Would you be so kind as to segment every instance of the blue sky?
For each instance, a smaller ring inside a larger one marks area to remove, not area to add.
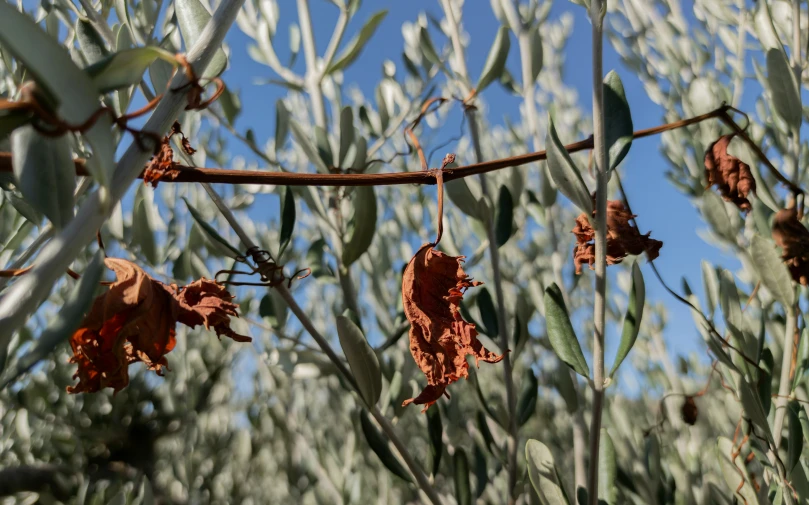
[[[702,295],[701,264],[702,259],[734,269],[739,263],[704,242],[696,233],[705,226],[694,204],[667,182],[664,176],[668,163],[659,152],[659,138],[653,137],[636,141],[623,165],[623,180],[634,211],[638,214],[643,231],[652,230],[652,237],[664,241],[661,257],[656,263],[669,284],[679,290],[681,277],[686,277],[697,295]],[[345,74],[345,83],[356,83],[368,96],[381,75],[383,61],[391,58],[403,72],[400,56],[403,47],[402,22],[416,20],[420,12],[426,11],[440,17],[440,5],[435,1],[381,2],[366,0],[348,28],[348,34],[354,33],[371,14],[381,8],[388,8],[389,12],[360,58]],[[227,39],[232,51],[229,70],[223,76],[230,85],[240,90],[242,104],[251,104],[244,109],[236,124],[238,130],[254,129],[259,140],[271,137],[274,126],[274,103],[287,92],[280,86],[252,84],[255,79],[277,78],[269,67],[256,63],[247,55],[246,46],[252,41],[234,27]],[[566,1],[556,1],[551,13],[552,19],[567,11],[575,16],[574,35],[568,43],[564,82],[578,91],[580,104],[585,112],[591,109],[591,74],[589,62],[591,49],[591,28],[584,9]],[[704,356],[704,345],[694,325],[689,310],[667,294],[655,279],[648,265],[643,265],[649,301],[664,301],[669,311],[668,326],[664,334],[672,349],[679,353],[697,352]],[[499,25],[488,3],[481,0],[466,0],[463,19],[465,30],[474,35],[467,50],[468,67],[474,76],[480,72]],[[616,68],[624,82],[636,130],[661,124],[664,111],[648,98],[639,80],[622,66],[618,56],[607,43],[605,47],[604,72]],[[513,122],[519,121],[520,98],[508,94],[499,86],[493,85],[486,89],[485,98],[489,104],[489,123],[503,124],[506,117]],[[338,10],[326,0],[313,0],[311,4],[314,29],[318,51],[321,55],[328,42]],[[281,3],[281,19],[276,37],[280,60],[285,61],[289,22],[297,22],[297,13],[293,5]],[[516,42],[512,41],[512,52],[508,65],[514,75],[519,75]],[[235,141],[230,147],[231,153],[255,158]],[[301,53],[295,66],[298,73],[305,72]],[[535,169],[528,169],[527,177],[536,176]],[[272,202],[272,207],[275,212],[278,203]]]

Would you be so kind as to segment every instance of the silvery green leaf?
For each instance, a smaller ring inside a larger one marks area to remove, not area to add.
[[[275,112],[276,110],[275,129],[275,152],[277,156],[279,150],[283,149],[289,131],[290,121],[290,114],[285,105],[282,99],[278,99],[276,102]]]
[[[377,28],[387,14],[388,10],[381,10],[372,15],[365,23],[358,33],[352,40],[348,42],[344,48],[327,70],[326,74],[345,68],[357,59],[365,46],[375,32]]]
[[[551,118],[549,118],[549,126],[546,138],[547,164],[551,177],[559,190],[583,212],[588,215],[593,213],[593,201],[579,170],[564,147],[559,138]]]
[[[222,108],[226,121],[232,126],[242,110],[242,106],[238,92],[226,87],[218,101]]]
[[[735,232],[732,227],[728,213],[722,198],[712,191],[707,191],[703,194],[702,203],[702,214],[714,233],[720,237],[731,240],[735,237]]]
[[[453,459],[455,493],[455,497],[458,505],[472,505],[472,496],[469,478],[469,470],[468,459],[463,448],[456,447]]]
[[[718,437],[715,451],[719,466],[727,486],[728,493],[731,493],[740,500],[749,505],[758,505],[759,503],[756,492],[750,483],[743,460],[742,455],[737,455],[733,461],[731,458],[735,452],[735,445],[731,440],[724,437]],[[743,484],[739,490],[739,484]]]
[[[513,201],[509,190],[504,184],[500,189],[497,207],[497,212],[495,218],[495,236],[498,247],[502,247],[509,239],[512,236],[514,227],[513,207]]]
[[[338,159],[338,165],[342,167],[343,163],[350,148],[353,144],[355,130],[353,122],[353,112],[350,106],[346,106],[341,110],[340,119],[340,143]]]
[[[505,26],[501,26],[490,49],[487,59],[485,63],[479,80],[476,86],[476,92],[479,94],[492,82],[500,77],[504,70],[510,47],[509,29]]]
[[[56,229],[60,230],[73,218],[74,210],[75,166],[72,157],[69,136],[47,137],[39,133],[31,126],[25,126],[14,131],[11,136],[12,154],[12,163],[18,187],[28,203],[51,221]]]
[[[407,482],[411,482],[410,474],[403,466],[391,450],[387,440],[372,422],[364,409],[360,413],[360,420],[361,428],[370,447],[387,469],[394,474]]]
[[[431,64],[437,65],[443,68],[443,64],[433,44],[427,28],[421,26],[419,36],[419,44],[423,55]]]
[[[788,447],[788,453],[786,461],[786,468],[787,472],[791,472],[799,463],[804,444],[799,416],[799,412],[803,409],[797,401],[791,400],[787,407]]]
[[[719,284],[715,268],[704,259],[701,264],[703,283],[706,300],[708,308],[707,315],[709,319],[712,319],[716,308],[719,304]]]
[[[517,421],[518,427],[523,425],[529,420],[536,410],[538,395],[538,390],[539,384],[536,377],[530,367],[526,367],[523,379],[523,383],[517,405]]]
[[[154,221],[154,217],[157,211],[154,207],[155,205],[151,197],[144,195],[146,185],[140,184],[137,189],[133,206],[132,229],[132,237],[131,242],[138,247],[141,253],[151,265],[157,265],[160,263],[159,252],[160,247],[155,238],[156,224]]]
[[[106,47],[100,35],[93,26],[91,22],[85,19],[77,18],[75,26],[76,35],[82,52],[89,65],[91,65],[106,57],[109,52]]]
[[[491,296],[487,288],[483,286],[476,298],[476,302],[479,309],[483,326],[482,331],[493,340],[497,339],[499,336],[498,314]]]
[[[539,498],[542,505],[571,505],[561,484],[552,453],[549,448],[537,440],[529,439],[526,444],[525,448],[528,471],[530,481]]]
[[[42,214],[24,198],[22,198],[11,192],[4,192],[5,197],[16,211],[24,217],[29,222],[34,225],[39,225],[42,219]]]
[[[316,126],[314,127],[315,135],[315,141],[318,154],[326,167],[333,167],[335,164],[331,145],[329,141],[328,134],[323,127]]]
[[[630,110],[622,82],[615,70],[609,72],[604,80],[605,136],[609,159],[609,169],[612,170],[617,167],[627,154],[631,146],[633,135],[633,125]]]
[[[97,251],[85,269],[77,284],[70,292],[55,318],[40,335],[36,342],[36,346],[20,358],[11,374],[4,378],[0,386],[0,391],[45,358],[61,343],[69,338],[80,324],[84,316],[90,308],[100,280],[104,270],[104,256],[103,251]]]
[[[531,56],[531,67],[532,83],[523,83],[523,86],[533,85],[536,81],[543,66],[543,47],[539,26],[531,30],[531,44],[530,48]]]
[[[438,474],[443,450],[443,426],[439,407],[427,409],[426,413],[428,432],[430,442],[431,464],[431,474],[434,476]]]
[[[120,51],[109,55],[97,61],[84,70],[91,78],[100,93],[104,93],[138,84],[151,64],[160,59],[172,65],[175,61],[174,55],[163,49],[153,46],[148,46]]]
[[[645,285],[641,270],[636,260],[632,266],[632,285],[629,300],[629,305],[624,320],[621,339],[615,361],[609,374],[612,378],[623,361],[627,356],[635,343],[641,326],[645,300]]]
[[[559,287],[554,283],[545,290],[544,302],[547,333],[551,344],[558,357],[575,371],[584,377],[589,379],[589,369],[571,322]]]
[[[761,432],[767,440],[771,440],[772,436],[766,413],[765,413],[759,397],[753,389],[753,387],[744,379],[739,380],[738,390],[742,406],[746,415]]]
[[[47,93],[58,101],[58,112],[65,121],[72,124],[82,124],[94,114],[101,106],[96,88],[88,76],[76,66],[65,49],[43,31],[27,16],[21,13],[7,2],[1,2],[0,7],[0,45],[24,64],[28,73]],[[108,188],[112,172],[115,168],[115,144],[111,130],[112,124],[109,115],[103,115],[82,135],[92,147],[93,155],[87,161],[86,167],[99,184]]]
[[[475,197],[469,187],[465,179],[461,178],[446,182],[444,186],[447,195],[452,202],[465,214],[476,219],[482,220],[479,202]]]
[[[772,295],[784,306],[790,306],[794,304],[795,291],[792,278],[776,246],[772,241],[765,239],[758,235],[754,235],[751,240],[750,253],[755,267],[763,284]]]
[[[198,210],[184,197],[183,197],[190,214],[194,220],[200,227],[205,232],[205,236],[208,242],[207,245],[224,255],[233,258],[241,257],[242,253],[217,232]]]
[[[316,168],[319,173],[329,173],[328,168],[321,157],[317,147],[299,124],[293,119],[287,116],[286,121],[298,146],[302,149],[308,159]],[[283,115],[277,107],[275,113]],[[278,134],[278,128],[275,133]]]
[[[352,220],[353,230],[344,246],[342,257],[342,265],[349,266],[368,250],[372,242],[376,230],[377,220],[377,204],[375,191],[373,186],[362,186],[355,189],[352,200],[354,211]]]
[[[280,258],[291,241],[296,219],[296,211],[294,195],[291,189],[287,187],[284,193],[282,206],[281,219],[280,242],[278,256]]]
[[[377,402],[380,396],[382,387],[382,378],[377,356],[368,343],[360,328],[346,315],[337,316],[336,325],[341,347],[346,357],[362,398],[369,407],[373,407]]]
[[[598,482],[598,498],[599,504],[610,505],[617,505],[617,465],[614,445],[611,437],[605,428],[601,428],[598,468],[599,475]]]
[[[553,384],[565,402],[568,412],[572,414],[578,410],[578,397],[575,384],[572,376],[571,375],[570,368],[560,362],[554,371],[554,375]]]
[[[175,12],[182,36],[185,42],[186,50],[190,49],[195,43],[206,26],[212,18],[211,14],[203,4],[198,0],[175,0],[174,4]],[[219,47],[214,54],[205,70],[201,73],[201,77],[208,78],[218,77],[224,70],[227,64],[227,58],[223,49]]]
[[[793,73],[783,52],[777,49],[770,49],[766,56],[768,85],[772,93],[773,104],[776,112],[789,125],[792,130],[799,130],[802,120],[801,98],[799,88]]]

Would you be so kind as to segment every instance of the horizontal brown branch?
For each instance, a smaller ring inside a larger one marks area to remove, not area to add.
[[[276,172],[193,167],[178,164],[179,175],[172,180],[160,180],[166,183],[211,183],[298,186],[371,186],[417,184],[432,185],[436,184],[435,171],[441,170],[445,182],[516,166],[520,166],[546,159],[546,150],[516,156],[458,167],[425,171],[375,174],[331,174]],[[703,115],[633,132],[633,138],[643,138],[716,118],[726,120],[728,107],[724,105]],[[571,153],[593,149],[592,137],[565,146],[566,150]],[[0,172],[12,171],[11,153],[0,152]],[[76,174],[83,176],[88,175],[82,159],[75,159]],[[774,169],[765,156],[763,160],[769,168]]]

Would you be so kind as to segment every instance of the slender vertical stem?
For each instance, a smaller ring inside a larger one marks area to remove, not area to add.
[[[603,53],[603,14],[606,10],[606,0],[591,0],[592,48],[593,117],[594,129],[594,150],[597,169],[597,178],[595,224],[595,264],[596,286],[594,309],[593,374],[593,391],[592,414],[590,433],[589,490],[589,501],[591,505],[598,505],[598,464],[604,396],[604,337],[606,326],[606,287],[607,283],[606,260],[606,208],[608,184],[608,161],[605,140],[605,119],[603,103]]]
[[[775,415],[773,427],[774,450],[777,450],[780,445],[788,400],[791,390],[791,384],[790,375],[793,351],[793,342],[797,321],[797,312],[793,306],[786,308],[787,314],[783,344],[783,350],[779,383],[778,396],[776,400]]]
[[[327,124],[327,119],[322,89],[320,85],[320,71],[317,64],[317,58],[315,42],[308,2],[308,0],[297,0],[297,3],[302,41],[306,63],[307,71],[305,79],[305,86],[311,98],[315,124],[322,128],[326,128]]]

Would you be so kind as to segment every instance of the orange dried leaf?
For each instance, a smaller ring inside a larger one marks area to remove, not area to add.
[[[776,243],[783,251],[782,257],[794,280],[804,286],[809,285],[809,232],[798,218],[798,214],[796,208],[778,210],[774,219],[772,233],[773,238]]]
[[[704,156],[705,172],[709,186],[716,185],[724,200],[732,202],[740,209],[746,212],[752,208],[747,196],[751,193],[755,193],[756,183],[749,166],[737,158],[729,154],[727,150],[734,134],[721,137],[709,147]]]
[[[107,292],[97,298],[79,328],[70,339],[73,355],[70,361],[79,365],[75,376],[80,382],[67,390],[72,393],[97,391],[110,386],[117,392],[128,384],[128,364],[141,362],[161,376],[168,365],[165,355],[176,346],[176,325],[178,321],[192,327],[201,324],[214,328],[219,335],[225,335],[242,342],[250,339],[234,333],[229,327],[229,316],[236,316],[237,305],[231,302],[232,297],[224,288],[213,281],[202,279],[182,289],[164,284],[152,278],[137,265],[126,260],[107,258],[105,265],[116,273],[116,279]],[[197,293],[196,297],[188,298],[189,293]]]
[[[494,364],[504,358],[485,349],[477,338],[476,326],[464,320],[460,314],[459,305],[467,288],[481,285],[467,276],[462,267],[463,257],[451,257],[433,249],[433,243],[423,245],[408,264],[403,275],[402,292],[404,312],[411,325],[409,334],[411,354],[427,378],[428,385],[417,397],[406,400],[402,406],[413,403],[425,406],[424,411],[444,394],[447,386],[460,379],[468,377],[468,364],[466,360],[468,355],[474,356],[477,365],[480,360]]]
[[[650,233],[642,234],[630,221],[634,216],[624,206],[622,202],[615,200],[607,200],[607,265],[619,264],[628,254],[639,255],[646,251],[650,260],[657,259],[663,242],[650,238]],[[573,252],[576,273],[581,274],[581,265],[588,264],[592,270],[595,260],[595,231],[591,226],[586,214],[582,213],[576,218],[576,225],[572,231],[577,236],[577,242]]]

